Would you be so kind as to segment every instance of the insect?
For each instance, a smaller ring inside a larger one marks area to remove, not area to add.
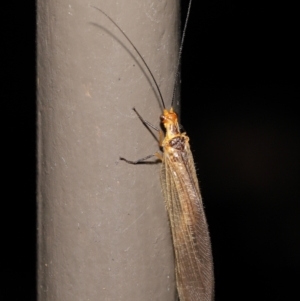
[[[190,149],[189,138],[185,133],[181,133],[177,115],[172,106],[168,111],[165,107],[163,98],[158,85],[151,71],[143,58],[137,49],[124,32],[105,12],[98,8],[94,7],[107,17],[121,32],[133,47],[146,66],[151,76],[159,94],[164,108],[161,120],[165,130],[165,135],[154,126],[143,119],[135,109],[134,110],[143,123],[147,126],[159,131],[159,142],[163,152],[148,156],[136,161],[131,161],[124,158],[120,159],[132,164],[142,163],[155,156],[162,162],[161,175],[161,183],[166,207],[169,219],[175,256],[175,263],[176,285],[180,301],[211,301],[214,296],[214,285],[213,264],[210,239],[200,191],[192,154]],[[179,61],[181,55],[183,42],[192,1],[190,0],[179,53]],[[173,104],[176,86],[175,82],[173,93]],[[177,70],[176,81],[178,76]]]

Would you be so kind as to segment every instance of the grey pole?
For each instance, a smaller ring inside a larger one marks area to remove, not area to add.
[[[138,159],[158,151],[157,142],[132,111],[133,106],[149,122],[158,125],[161,108],[155,89],[151,86],[148,74],[134,50],[110,21],[88,5],[93,5],[102,9],[119,24],[146,60],[161,88],[167,107],[170,106],[178,48],[179,5],[177,0],[166,1],[158,0],[145,1],[127,0],[69,1],[38,0],[38,35],[37,39],[38,95],[38,295],[39,301],[112,300],[148,301],[157,300],[175,300],[173,253],[168,222],[159,181],[160,164],[134,166],[119,160],[119,155],[129,159]]]

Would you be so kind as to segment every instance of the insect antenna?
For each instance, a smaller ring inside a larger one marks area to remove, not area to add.
[[[148,65],[138,50],[129,38],[125,33],[113,19],[102,10],[100,8],[90,5],[93,8],[99,11],[111,21],[119,30],[131,45],[134,49],[143,62],[149,73],[155,85],[158,92],[164,109],[165,109],[165,105],[163,97],[161,91],[155,78]]]
[[[171,105],[173,108],[174,98],[175,100],[175,95],[177,88],[177,84],[179,76],[179,70],[180,62],[182,54],[184,39],[185,39],[186,31],[191,9],[192,0],[190,0],[188,6],[187,14],[185,22],[181,40],[178,56],[178,59],[176,67],[175,80],[173,90]]]

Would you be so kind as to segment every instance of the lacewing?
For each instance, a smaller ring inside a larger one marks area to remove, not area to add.
[[[172,108],[164,111],[161,119],[166,131],[165,139],[162,141],[163,153],[161,175],[161,180],[164,197],[169,217],[171,228],[176,261],[176,278],[178,294],[181,301],[213,300],[213,265],[210,239],[197,177],[193,158],[189,144],[189,139],[185,133],[180,133],[177,115]]]
[[[175,269],[177,289],[180,301],[209,301],[213,300],[214,290],[214,285],[213,264],[211,246],[208,228],[204,211],[203,205],[193,158],[190,148],[189,139],[186,133],[181,133],[177,115],[171,106],[170,110],[164,109],[163,114],[161,116],[161,121],[165,129],[165,137],[163,138],[163,133],[141,117],[135,109],[134,110],[145,125],[159,131],[160,137],[160,146],[163,150],[162,154],[158,153],[146,157],[136,161],[131,161],[124,158],[120,159],[132,164],[136,164],[144,162],[154,156],[160,159],[162,163],[161,174],[161,183],[166,207],[169,219],[175,256]],[[94,7],[107,17],[121,32],[132,46],[144,63],[150,74],[161,98],[162,103],[165,108],[164,102],[158,85],[150,69],[137,49],[124,32],[105,12],[98,8]],[[191,5],[190,0],[188,10],[187,19],[184,27],[182,40],[179,53],[180,58],[188,18]]]

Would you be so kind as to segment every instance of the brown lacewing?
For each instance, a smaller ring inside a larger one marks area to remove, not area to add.
[[[136,161],[131,161],[124,158],[120,159],[132,164],[142,163],[155,156],[162,161],[161,176],[161,183],[170,224],[175,257],[175,266],[176,282],[178,294],[181,301],[213,301],[214,289],[213,264],[210,239],[196,172],[193,157],[190,149],[188,136],[184,133],[181,133],[177,115],[171,106],[170,110],[164,109],[161,117],[161,121],[165,129],[165,135],[154,126],[142,118],[134,108],[134,110],[143,123],[147,126],[159,131],[160,141],[160,146],[163,150],[162,154],[158,153],[146,157]],[[165,108],[164,101],[158,85],[151,71],[140,53],[122,29],[104,12],[101,9],[94,7],[107,17],[120,31],[132,46],[144,63],[157,89],[161,99],[163,107]],[[191,0],[190,0],[179,53],[179,62],[188,19],[191,5]],[[173,103],[178,75],[178,62],[172,102]]]

